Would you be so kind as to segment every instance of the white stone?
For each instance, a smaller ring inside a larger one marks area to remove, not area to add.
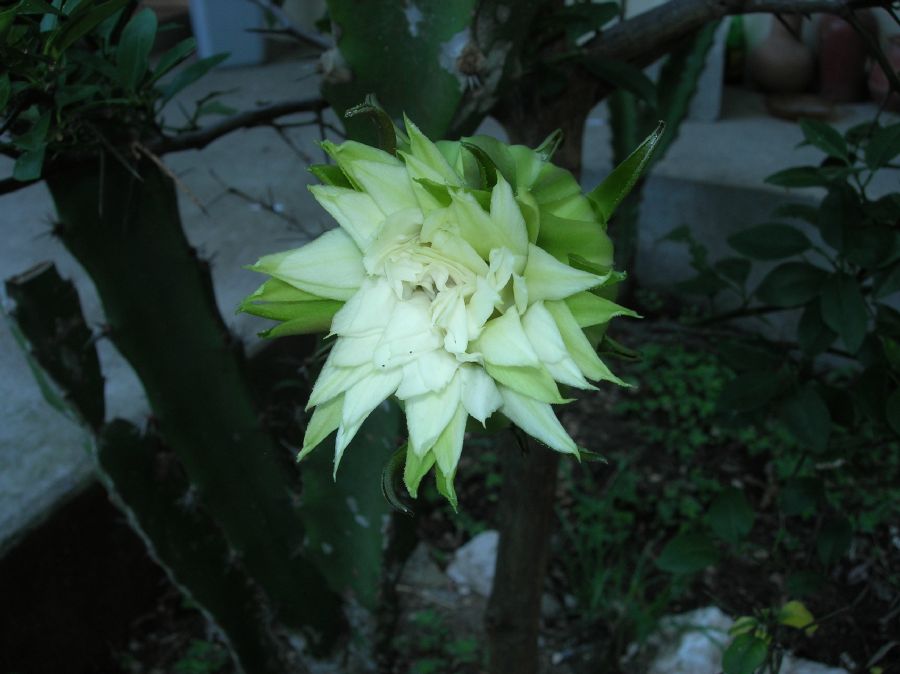
[[[648,643],[658,650],[646,674],[720,674],[724,650],[730,642],[728,632],[734,620],[716,607],[706,607],[682,614],[662,618],[657,632],[649,638]],[[785,654],[779,674],[848,674],[847,670],[833,667]]]
[[[477,535],[457,550],[452,561],[447,568],[447,574],[457,585],[461,593],[473,592],[484,597],[489,597],[492,588],[499,536],[498,532],[494,530],[487,530]]]

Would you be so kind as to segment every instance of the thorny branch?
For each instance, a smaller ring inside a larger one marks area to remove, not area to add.
[[[275,17],[281,26],[280,30],[263,32],[273,32],[283,34],[292,37],[298,41],[313,47],[321,51],[330,50],[333,46],[328,39],[318,34],[303,30],[295,24],[283,9],[270,0],[246,0],[249,2],[261,8]]]

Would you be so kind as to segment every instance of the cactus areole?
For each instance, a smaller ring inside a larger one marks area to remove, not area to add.
[[[312,391],[307,408],[314,408],[298,458],[304,457],[336,430],[334,473],[343,453],[369,413],[393,395],[404,407],[408,432],[404,481],[413,497],[424,475],[435,466],[438,489],[456,506],[453,484],[469,416],[481,424],[498,413],[553,450],[578,456],[579,449],[556,417],[552,405],[568,402],[557,385],[593,390],[592,381],[621,382],[600,359],[585,330],[604,325],[615,315],[635,315],[604,297],[623,276],[612,270],[612,247],[605,223],[613,204],[598,201],[608,189],[585,195],[573,175],[549,162],[560,137],[554,135],[536,150],[483,137],[432,142],[407,118],[404,132],[397,129],[395,154],[355,142],[322,145],[336,164],[311,167],[324,184],[310,187],[312,194],[339,225],[301,248],[263,257],[250,268],[271,277],[240,306],[243,311],[282,321],[264,336],[327,331],[334,342]]]

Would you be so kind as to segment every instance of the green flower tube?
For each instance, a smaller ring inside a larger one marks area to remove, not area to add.
[[[568,402],[558,385],[590,390],[598,380],[622,384],[599,357],[583,329],[606,324],[614,316],[635,314],[604,297],[622,276],[612,270],[612,252],[602,208],[584,193],[572,174],[550,163],[547,153],[482,137],[432,143],[407,119],[396,156],[361,143],[322,144],[337,165],[311,169],[325,184],[309,187],[314,197],[339,225],[300,248],[264,257],[250,268],[272,277],[240,306],[245,311],[280,321],[268,336],[327,331],[335,340],[307,403],[313,411],[298,458],[303,458],[336,430],[334,469],[367,416],[385,400],[395,395],[405,410],[408,439],[404,480],[413,497],[423,477],[435,466],[439,489],[453,502],[453,484],[469,416],[481,423],[498,413],[553,450],[578,456],[578,447],[557,419],[552,406]]]

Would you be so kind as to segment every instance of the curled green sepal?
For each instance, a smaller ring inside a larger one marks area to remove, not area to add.
[[[350,118],[361,115],[370,115],[376,127],[379,148],[392,155],[396,155],[397,149],[397,130],[391,118],[378,102],[374,94],[368,94],[365,98],[364,102],[348,109],[343,116]]]
[[[408,451],[408,442],[395,451],[387,461],[382,471],[381,481],[382,493],[386,501],[396,510],[408,515],[414,514],[412,510],[406,505],[398,492],[397,486],[405,476],[405,470],[404,466]],[[410,493],[415,496],[414,490]]]
[[[660,121],[657,127],[632,154],[616,167],[610,175],[591,192],[586,195],[594,205],[601,220],[607,222],[617,207],[629,193],[647,166],[655,149],[661,140],[665,127],[665,123]]]

